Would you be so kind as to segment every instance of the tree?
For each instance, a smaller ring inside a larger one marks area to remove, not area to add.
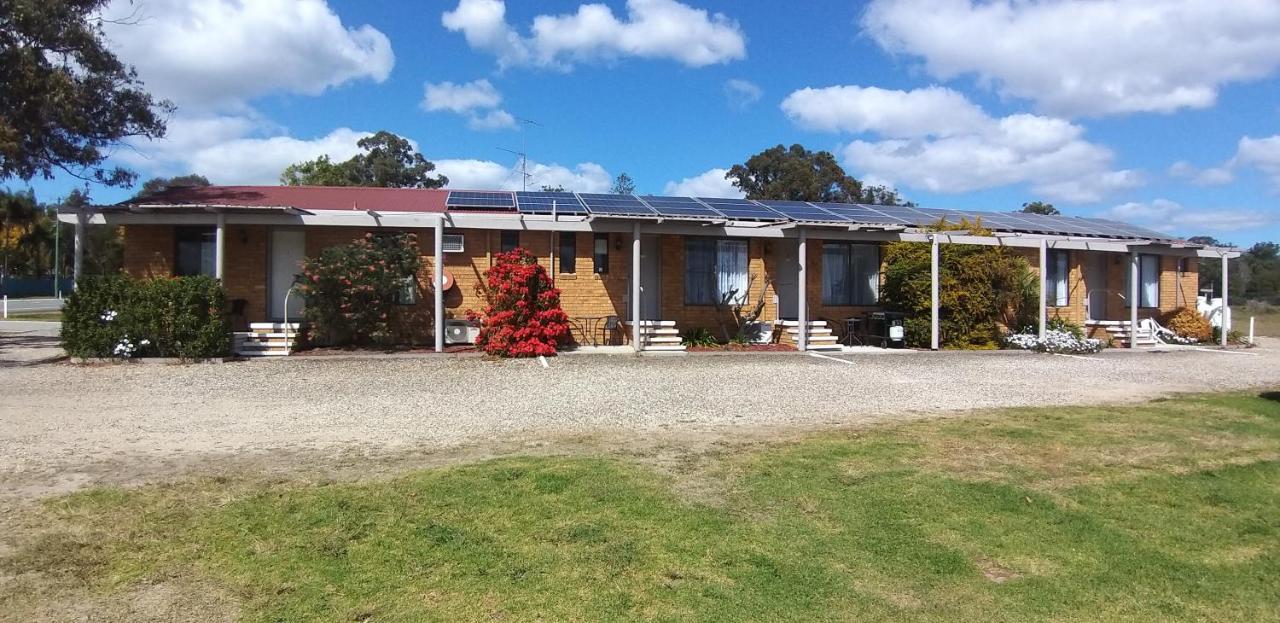
[[[635,191],[635,182],[627,173],[623,172],[616,177],[612,186],[610,192],[614,194],[632,195]]]
[[[120,62],[107,46],[100,15],[108,0],[9,0],[0,5],[0,111],[0,180],[15,177],[26,181],[38,175],[48,180],[57,171],[110,186],[132,184],[137,174],[123,168],[102,166],[111,149],[131,137],[154,139],[165,135],[165,116],[175,109],[169,101],[157,101],[143,90],[134,70]]]
[[[1053,204],[1039,201],[1025,203],[1023,202],[1021,212],[1042,215],[1060,215],[1061,213]]]
[[[439,188],[448,184],[448,178],[442,175],[433,177],[428,174],[435,170],[435,165],[418,153],[407,139],[386,131],[380,131],[374,135],[360,139],[356,144],[363,152],[344,162],[335,163],[325,154],[313,160],[290,165],[281,174],[280,181],[285,185],[350,186],[401,188]]]
[[[896,191],[878,186],[869,187],[845,173],[831,153],[826,151],[812,152],[797,143],[789,148],[779,145],[765,150],[751,157],[743,164],[735,164],[725,176],[750,199],[760,199],[898,205],[904,204]]]
[[[408,306],[400,305],[407,288],[422,267],[415,234],[400,233],[384,236],[369,234],[348,244],[327,247],[316,257],[303,260],[302,275],[296,287],[305,302],[305,316],[309,327],[307,336],[313,343],[344,346],[349,345],[390,344],[395,340],[398,317]]]
[[[0,190],[0,222],[3,226],[0,230],[0,248],[3,252],[3,262],[0,266],[0,275],[8,277],[11,273],[11,262],[23,236],[29,233],[38,212],[34,191],[29,189],[24,192],[13,192],[7,190]]]
[[[209,180],[202,175],[194,174],[189,174],[170,178],[158,177],[152,178],[144,183],[134,199],[140,198],[159,193],[171,188],[186,187],[203,187],[211,185]]]
[[[467,310],[467,318],[482,325],[475,345],[493,356],[510,357],[554,356],[559,346],[571,339],[569,320],[560,304],[560,291],[553,286],[545,269],[538,263],[537,258],[525,249],[517,248],[509,252],[498,254],[494,265],[484,272],[484,281],[477,285],[477,292],[487,301],[482,313]]]

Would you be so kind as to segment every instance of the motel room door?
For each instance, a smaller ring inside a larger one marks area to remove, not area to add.
[[[642,320],[661,320],[661,301],[660,292],[661,268],[660,237],[656,235],[641,235],[641,274],[640,295]],[[632,316],[632,305],[628,302],[627,318]],[[629,283],[628,294],[632,291]]]
[[[1110,254],[1099,252],[1091,252],[1087,256],[1085,279],[1086,297],[1086,312],[1089,320],[1105,320],[1107,315],[1107,304],[1109,296],[1107,275],[1109,267],[1108,262]]]
[[[269,273],[270,311],[272,319],[279,321],[285,318],[285,299],[297,276],[301,271],[301,263],[305,257],[305,230],[294,228],[276,228],[271,231]],[[288,316],[290,323],[300,320],[303,307],[303,300],[296,292],[288,298]]]
[[[798,319],[798,275],[799,271],[798,254],[798,241],[791,239],[774,240],[770,244],[774,245],[777,270],[776,280],[774,284],[777,299],[778,319]]]

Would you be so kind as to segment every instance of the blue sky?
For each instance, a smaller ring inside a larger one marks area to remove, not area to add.
[[[774,3],[685,0],[513,2],[470,0],[422,3],[292,0],[182,2],[175,0],[118,1],[107,12],[137,16],[136,24],[107,27],[118,53],[154,91],[178,103],[168,140],[123,149],[114,159],[148,176],[197,172],[217,183],[273,183],[283,165],[324,153],[349,158],[360,135],[383,129],[408,137],[460,187],[519,187],[512,154],[525,140],[535,175],[532,185],[561,184],[575,191],[599,191],[620,171],[632,175],[641,193],[733,194],[719,171],[771,145],[796,143],[833,152],[854,177],[896,186],[905,197],[927,206],[1013,211],[1025,201],[1048,200],[1068,214],[1111,216],[1184,235],[1207,233],[1240,245],[1280,237],[1280,4],[1270,0],[1237,0],[1226,9],[1214,0],[971,2],[964,0]],[[35,182],[40,198],[53,200],[77,184],[72,179]],[[130,190],[94,188],[93,198],[104,203],[128,197]],[[515,118],[534,119],[541,125],[522,130]]]

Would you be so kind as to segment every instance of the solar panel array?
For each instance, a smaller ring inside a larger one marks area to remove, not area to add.
[[[952,225],[980,223],[983,227],[997,232],[1024,233],[1146,240],[1173,240],[1168,235],[1124,223],[1098,218],[1038,215],[1030,213],[933,209],[916,207],[730,198],[651,196],[558,192],[513,192],[451,191],[446,204],[451,209],[517,210],[523,214],[592,216],[626,218],[654,218],[708,222],[750,221],[769,223],[793,222],[832,226],[928,227],[944,222]]]

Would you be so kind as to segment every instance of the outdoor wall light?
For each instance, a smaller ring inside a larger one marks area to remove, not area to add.
[[[622,251],[622,242],[620,237],[614,237],[614,245],[616,251]]]
[[[242,226],[239,230],[239,236],[241,244],[247,244],[249,240],[248,230]]]

